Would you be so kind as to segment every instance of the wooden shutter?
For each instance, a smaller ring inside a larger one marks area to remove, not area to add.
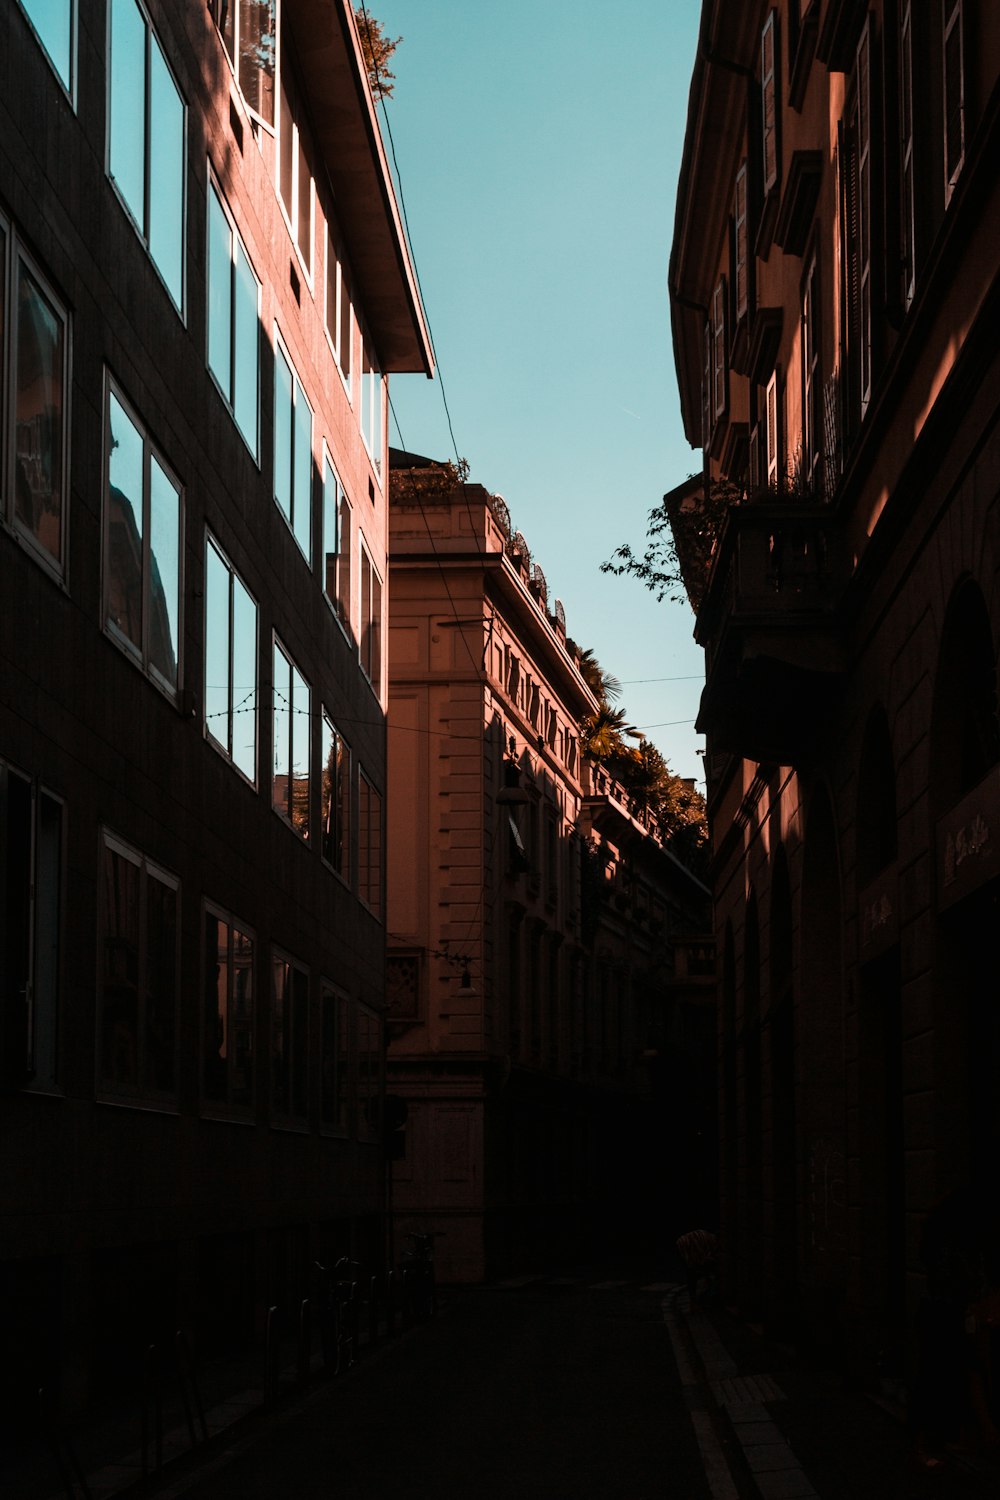
[[[909,307],[914,294],[916,249],[914,172],[913,87],[912,0],[904,0],[900,13],[899,66],[900,158],[900,196],[902,283],[904,307]]]
[[[762,155],[763,171],[763,185],[765,196],[778,186],[778,60],[776,11],[772,8],[763,28],[761,42]]]
[[[721,277],[713,296],[712,343],[713,347],[712,362],[712,407],[713,422],[718,421],[725,413],[727,406],[726,316],[726,279]]]
[[[942,0],[943,46],[943,81],[945,204],[950,200],[964,161],[965,130],[963,11],[962,0]]]
[[[737,323],[747,315],[749,302],[748,283],[747,163],[745,159],[736,175],[733,207],[734,241],[735,318]]]
[[[766,386],[766,444],[767,484],[768,488],[777,491],[779,487],[779,441],[778,418],[778,380],[777,371],[773,371]]]
[[[866,20],[857,46],[856,65],[857,99],[857,305],[860,409],[862,417],[867,409],[871,395],[872,359],[871,233],[872,213],[871,168],[871,97],[870,76],[872,23],[870,15]]]

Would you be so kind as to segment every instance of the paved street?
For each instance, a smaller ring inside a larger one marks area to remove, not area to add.
[[[345,1377],[323,1387],[193,1475],[168,1478],[159,1494],[191,1500],[336,1497],[340,1500],[511,1500],[611,1500],[707,1500],[710,1495],[695,1434],[685,1406],[662,1309],[662,1286],[570,1279],[471,1291],[454,1296],[436,1320],[377,1350]]]

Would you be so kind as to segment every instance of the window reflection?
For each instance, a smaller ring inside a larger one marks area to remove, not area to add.
[[[208,734],[250,781],[255,782],[256,756],[257,648],[257,605],[212,538],[208,536],[206,554],[205,689],[205,724]]]
[[[351,516],[349,502],[333,466],[327,457],[325,462],[323,496],[323,571],[324,589],[345,627],[350,629],[351,587]]]
[[[209,1102],[244,1111],[253,1104],[254,939],[221,915],[205,910],[205,950],[203,1096]]]
[[[208,280],[209,366],[252,453],[257,457],[259,392],[259,286],[241,241],[215,188],[211,186],[209,192]]]
[[[350,879],[349,854],[350,798],[350,752],[342,736],[324,712],[322,723],[323,753],[322,791],[322,854],[329,864],[345,879]]]
[[[185,126],[184,104],[144,11],[134,0],[111,0],[109,91],[109,143],[108,170],[132,216],[178,309],[183,306]]]
[[[72,93],[72,81],[74,0],[20,0],[21,5],[30,19],[41,43],[67,91]]]
[[[303,678],[276,641],[274,651],[272,805],[305,840],[309,835],[310,715],[309,690]]]
[[[276,348],[275,380],[274,467],[273,484],[275,500],[289,524],[303,554],[309,559],[311,547],[312,411],[300,384],[280,343]]]
[[[141,652],[142,635],[143,475],[143,439],[116,398],[112,393],[109,399],[110,414],[107,567],[108,598],[107,619]]]
[[[64,478],[63,404],[65,375],[65,322],[22,261],[18,266],[15,395],[15,484],[14,503],[16,519],[52,558],[61,563]]]

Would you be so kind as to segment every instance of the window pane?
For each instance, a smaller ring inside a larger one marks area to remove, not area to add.
[[[145,228],[144,189],[146,54],[146,25],[134,0],[112,0],[109,112],[110,116],[109,166],[111,175],[140,227]]]
[[[304,1118],[307,1111],[307,1078],[308,976],[304,971],[293,967],[292,976],[291,1095],[291,1112],[297,1118]]]
[[[140,873],[138,866],[114,850],[105,849],[103,882],[104,942],[102,977],[100,1048],[100,1074],[102,1083],[110,1088],[134,1089],[138,1082],[139,910]]]
[[[340,309],[340,333],[338,345],[338,351],[340,367],[346,381],[350,384],[351,368],[351,304],[346,276],[342,266],[341,271]]]
[[[71,88],[72,0],[20,0],[32,21],[41,41],[67,90]]]
[[[219,744],[230,752],[230,573],[214,546],[208,543],[206,558],[205,690],[205,718],[208,731]]]
[[[337,596],[337,580],[339,501],[339,488],[335,472],[327,460],[325,466],[322,505],[322,553],[323,585],[328,598],[335,602]]]
[[[342,737],[339,739],[337,769],[337,795],[340,808],[340,863],[337,867],[341,875],[350,883],[351,877],[351,789],[350,752]]]
[[[255,781],[256,758],[257,688],[257,609],[255,603],[238,578],[233,576],[233,625],[232,756],[236,765],[251,781]]]
[[[381,581],[372,570],[371,633],[371,681],[377,692],[381,690],[381,606],[382,588]]]
[[[273,1115],[286,1116],[289,1112],[289,1061],[288,1010],[290,1002],[290,965],[277,958],[273,962],[272,977],[271,1094],[271,1111]]]
[[[225,1103],[227,1096],[228,1014],[229,970],[229,927],[211,913],[205,913],[204,1055],[203,1066],[203,1092],[205,1100]]]
[[[175,1085],[177,965],[177,892],[151,875],[147,876],[147,946],[145,960],[146,989],[144,1066],[145,1084],[150,1091],[159,1093],[172,1092]]]
[[[236,421],[256,458],[258,443],[259,365],[258,284],[241,243],[236,242],[235,297],[235,347],[233,404]]]
[[[330,339],[336,349],[338,326],[337,291],[338,276],[337,258],[332,238],[328,229],[326,241],[326,281],[325,320]]]
[[[282,352],[279,348],[276,353],[275,372],[274,476],[274,496],[285,517],[291,522],[292,406],[293,379],[289,365]]]
[[[295,147],[291,106],[287,78],[287,72],[283,72],[281,94],[279,140],[279,187],[281,198],[290,221],[294,223],[293,182]]]
[[[209,365],[227,399],[231,398],[232,372],[231,348],[232,326],[232,230],[214,188],[209,191],[208,296],[208,320],[209,328],[208,351]]]
[[[351,619],[351,565],[352,553],[351,530],[351,512],[346,496],[342,494],[340,506],[340,549],[338,569],[337,589],[341,618],[346,626],[350,629]]]
[[[323,856],[334,869],[343,874],[344,866],[344,851],[341,783],[343,760],[343,742],[325,714],[322,721],[323,742],[322,747],[322,820],[321,835]]]
[[[150,554],[149,661],[172,687],[177,686],[178,622],[180,579],[180,495],[155,457],[150,458]]]
[[[107,574],[107,618],[140,653],[142,646],[143,506],[144,450],[142,437],[113,393],[109,396],[109,423],[110,443],[108,497]]]
[[[55,559],[61,560],[62,546],[64,329],[63,323],[24,264],[19,265],[17,324],[17,358],[15,404],[15,510],[17,518]]]
[[[275,0],[243,0],[240,4],[240,33],[239,84],[249,108],[255,112],[271,126],[274,122],[274,86],[276,53],[275,12]]]
[[[312,178],[301,131],[299,135],[297,195],[298,203],[297,239],[307,270],[311,270],[312,241],[311,236],[311,194]]]
[[[307,559],[310,555],[311,543],[312,413],[300,386],[296,393],[294,451],[294,474],[293,527],[296,538]]]
[[[372,572],[370,560],[362,546],[361,561],[361,661],[362,668],[371,681],[371,602]]]
[[[185,140],[184,135],[184,108],[157,41],[153,37],[150,49],[149,188],[148,240],[150,252],[164,279],[177,307],[181,308],[183,299],[184,183]]]
[[[252,937],[235,930],[232,935],[232,980],[229,1015],[229,1058],[230,1100],[233,1105],[248,1106],[253,1103],[253,1024],[254,1012],[253,995],[254,946]]]
[[[289,817],[290,795],[290,767],[291,753],[290,736],[291,714],[291,666],[276,644],[273,657],[273,757],[272,802],[275,809]]]
[[[292,754],[291,821],[298,832],[306,839],[309,835],[309,780],[311,727],[309,690],[298,671],[292,666],[291,671],[292,693]]]

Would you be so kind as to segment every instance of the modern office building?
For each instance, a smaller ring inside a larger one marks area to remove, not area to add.
[[[312,1258],[347,1250],[366,1260],[381,1254],[384,1177],[378,1126],[384,996],[385,665],[382,650],[387,531],[386,376],[431,369],[431,352],[348,0],[171,5],[159,0],[4,0],[0,7],[0,1056],[0,1282],[7,1322],[0,1402],[15,1417],[40,1384],[72,1412],[138,1380],[141,1348],[180,1326],[195,1331],[204,1353],[229,1353],[262,1337],[266,1309],[298,1310]]]
[[[674,935],[706,930],[708,891],[664,850],[652,826],[619,785],[580,756],[581,724],[597,709],[562,609],[502,500],[446,465],[393,450],[390,513],[388,937],[389,949],[387,1088],[400,1120],[392,1206],[397,1242],[412,1229],[436,1231],[439,1274],[461,1282],[634,1245],[656,1219],[667,1186],[653,1116],[652,1062],[666,1036]]]
[[[973,1199],[981,1251],[996,1231],[1000,1056],[995,949],[1000,798],[997,389],[1000,12],[965,0],[820,0],[747,5],[705,0],[690,99],[669,276],[674,340],[686,434],[705,456],[704,523],[717,534],[707,574],[690,546],[686,563],[708,670],[699,723],[707,736],[719,972],[722,1188],[727,1288],[744,1306],[805,1337],[839,1346],[884,1382],[913,1364],[915,1310],[933,1263],[924,1226],[944,1199],[955,1223]]]

